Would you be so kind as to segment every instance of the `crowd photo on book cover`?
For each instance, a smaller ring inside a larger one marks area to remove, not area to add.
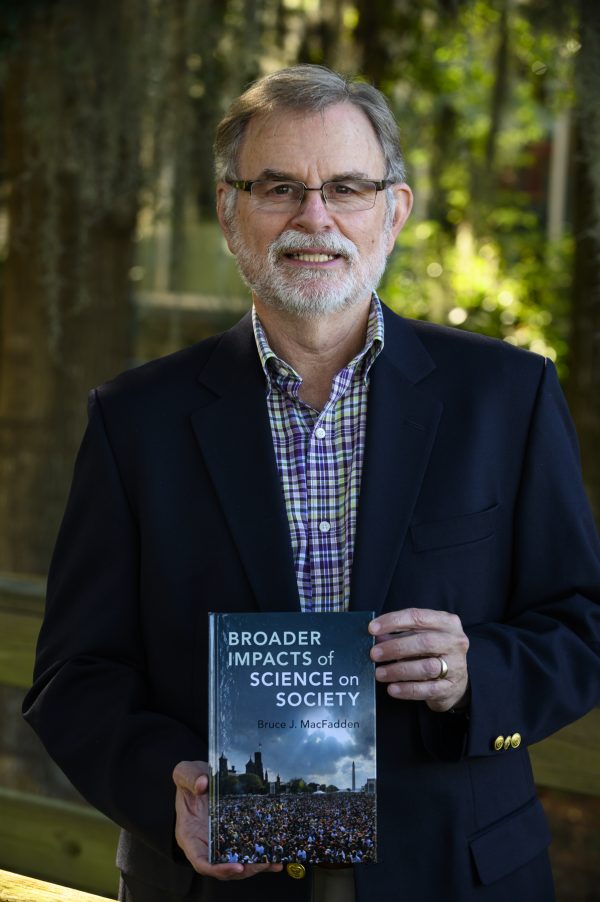
[[[363,863],[376,861],[376,787],[374,683],[369,651],[372,640],[367,633],[370,612],[357,612],[334,617],[328,614],[211,614],[210,682],[211,724],[211,789],[210,836],[212,862]]]

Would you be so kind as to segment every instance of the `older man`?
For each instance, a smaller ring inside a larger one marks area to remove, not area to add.
[[[253,310],[230,332],[121,376],[91,394],[89,421],[50,575],[47,610],[26,715],[60,765],[90,801],[123,827],[117,862],[122,872],[121,898],[133,902],[292,898],[336,900],[552,900],[546,819],[536,797],[526,748],[592,707],[600,696],[599,632],[600,552],[579,475],[576,442],[551,362],[496,341],[395,317],[374,292],[411,206],[395,123],[381,93],[316,66],[300,66],[261,79],[234,103],[216,134],[217,204],[221,227],[252,292]],[[305,880],[292,880],[280,866],[207,861],[206,611],[344,611],[350,609],[378,610],[370,626],[378,687],[378,862],[330,870],[314,867]]]

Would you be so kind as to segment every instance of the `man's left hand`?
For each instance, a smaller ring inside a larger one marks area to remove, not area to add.
[[[388,683],[387,691],[393,698],[425,701],[432,711],[444,712],[462,705],[466,696],[468,686],[467,655],[469,642],[458,616],[443,611],[415,608],[386,613],[370,622],[369,632],[376,637],[376,643],[371,651],[371,658],[377,663],[376,678],[379,682]],[[444,661],[447,667],[445,675]]]

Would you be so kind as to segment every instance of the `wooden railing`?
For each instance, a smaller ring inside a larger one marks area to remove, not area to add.
[[[112,822],[90,807],[82,804],[75,804],[0,787],[0,867],[24,873],[33,873],[43,878],[69,884],[106,895],[115,894],[119,875],[114,861],[119,830]],[[0,891],[0,902],[4,901]]]
[[[6,871],[0,869],[0,902],[110,902],[107,898],[35,879]]]
[[[0,866],[19,871],[33,871],[46,879],[66,882],[108,895],[114,892],[117,880],[114,860],[118,829],[112,823],[90,807],[37,796],[0,787]],[[585,717],[530,749],[537,785],[600,796],[600,709],[595,709]],[[0,575],[0,684],[24,689],[30,686],[35,646],[43,611],[44,582],[40,579]],[[0,890],[0,902],[6,899]]]

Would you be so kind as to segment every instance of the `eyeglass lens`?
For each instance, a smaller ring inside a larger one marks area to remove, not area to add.
[[[304,197],[305,191],[321,190],[327,206],[334,210],[365,210],[370,208],[374,205],[377,192],[376,184],[372,181],[356,179],[358,180],[332,181],[324,183],[321,189],[307,188],[300,182],[288,181],[262,180],[252,183],[251,193],[254,200],[263,208],[276,208],[282,211],[293,210],[300,205]]]

